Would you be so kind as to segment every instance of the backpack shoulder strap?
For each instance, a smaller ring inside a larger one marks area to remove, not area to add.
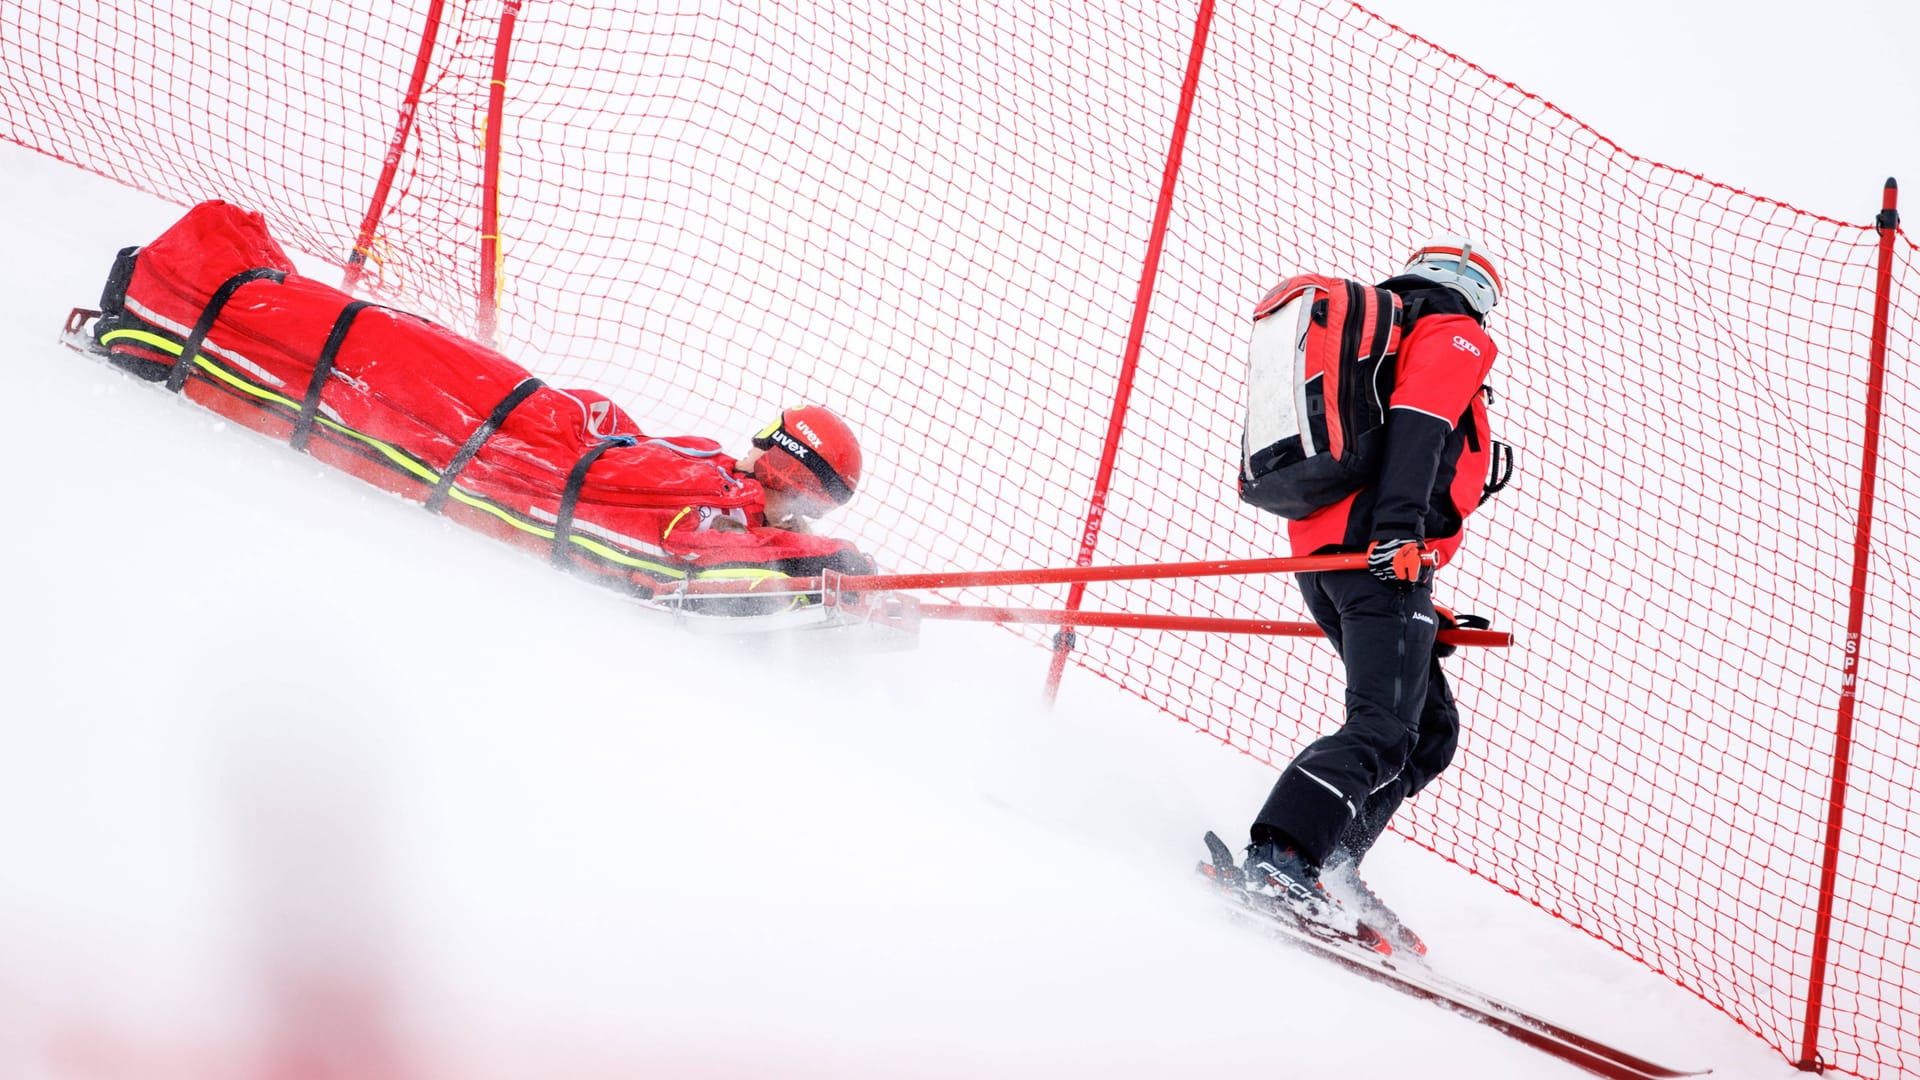
[[[1426,312],[1424,297],[1416,297],[1410,301],[1403,301],[1401,308],[1402,315],[1401,324],[1403,334],[1410,333],[1415,322]]]

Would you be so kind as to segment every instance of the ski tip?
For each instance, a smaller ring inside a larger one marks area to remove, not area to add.
[[[1226,886],[1237,887],[1242,883],[1243,875],[1230,848],[1213,831],[1207,831],[1204,838],[1209,854],[1208,862],[1202,864],[1202,872],[1209,878]]]
[[[1212,859],[1215,863],[1230,866],[1236,864],[1231,848],[1214,832],[1210,830],[1205,833],[1203,839]]]

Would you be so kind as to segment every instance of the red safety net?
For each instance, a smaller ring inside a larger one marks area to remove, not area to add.
[[[1915,960],[1916,657],[1902,571],[1915,556],[1914,246],[1898,235],[1856,707],[1847,743],[1837,737],[1863,473],[1878,229],[1821,218],[1633,155],[1538,97],[1344,2],[1006,5],[973,0],[739,4],[733,0],[183,2],[137,6],[44,0],[0,12],[0,135],[182,204],[217,196],[265,211],[278,237],[324,264],[363,251],[362,289],[477,333],[497,320],[496,343],[536,371],[608,391],[651,427],[745,435],[782,405],[816,399],[849,414],[868,447],[867,487],[838,524],[899,570],[1065,565],[1078,556],[1116,401],[1128,396],[1094,553],[1099,563],[1245,558],[1285,552],[1281,528],[1234,497],[1248,313],[1264,289],[1294,270],[1385,277],[1423,233],[1477,233],[1495,249],[1510,293],[1494,315],[1496,432],[1518,446],[1519,479],[1471,522],[1468,547],[1441,578],[1441,602],[1496,615],[1520,645],[1451,660],[1467,726],[1455,768],[1407,806],[1395,829],[1686,985],[1792,1058],[1871,1078],[1920,1073],[1920,961]],[[1275,764],[1338,721],[1340,678],[1330,649],[1294,639],[1083,630],[1072,661],[1235,748]],[[1290,582],[1213,579],[1092,585],[1088,609],[1297,619]],[[1206,33],[1177,184],[1131,381],[1120,379],[1189,60]],[[1826,965],[1813,970],[1832,783],[1841,746],[1849,757]],[[1058,607],[1065,588],[958,592],[951,599]],[[483,253],[498,245],[497,294],[483,288]]]

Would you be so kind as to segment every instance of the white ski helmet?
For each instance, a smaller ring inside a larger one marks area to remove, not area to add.
[[[1466,237],[1446,235],[1425,240],[1410,256],[1402,273],[1424,278],[1459,292],[1482,318],[1498,303],[1502,290],[1502,284],[1492,258],[1481,244]]]

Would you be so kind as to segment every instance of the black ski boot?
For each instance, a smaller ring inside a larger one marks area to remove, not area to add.
[[[1257,896],[1270,897],[1301,920],[1329,927],[1343,934],[1352,935],[1359,930],[1359,920],[1341,906],[1320,883],[1318,871],[1293,847],[1269,842],[1249,844],[1243,866],[1248,891]]]
[[[1322,885],[1335,902],[1352,911],[1360,922],[1391,943],[1395,950],[1421,957],[1427,956],[1427,944],[1371,889],[1359,872],[1359,861],[1344,851],[1337,851],[1324,868]]]

